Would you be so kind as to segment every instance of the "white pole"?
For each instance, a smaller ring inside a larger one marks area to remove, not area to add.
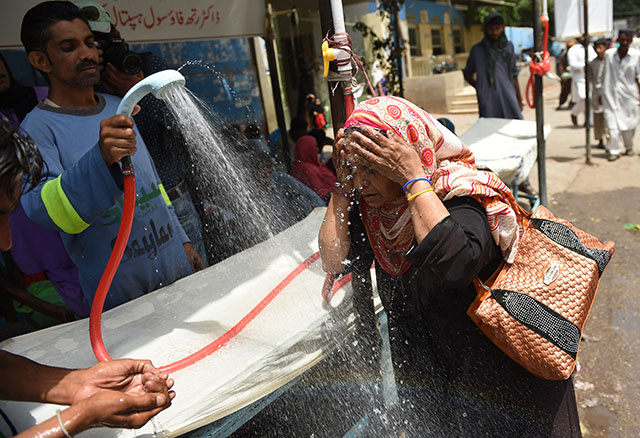
[[[339,43],[347,41],[346,31],[343,8],[341,0],[331,0],[331,6],[334,31],[335,35],[334,40]],[[351,62],[338,62],[338,72],[342,74],[347,74],[351,75],[352,71]],[[339,50],[336,54],[336,61],[343,61],[352,57],[347,51]]]

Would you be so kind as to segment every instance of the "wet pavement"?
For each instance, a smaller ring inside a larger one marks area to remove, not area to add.
[[[640,223],[640,192],[635,186],[617,190],[586,194],[563,192],[555,195],[551,203],[551,208],[558,216],[568,219],[578,227],[604,240],[616,241],[616,251],[609,265],[604,271],[594,305],[586,325],[579,355],[581,370],[575,377],[575,386],[583,435],[587,437],[636,437],[640,435],[640,380],[638,375],[640,352],[640,298],[638,287],[640,280],[640,231],[630,231],[623,228],[626,223]],[[640,158],[630,157],[638,161],[640,168]]]

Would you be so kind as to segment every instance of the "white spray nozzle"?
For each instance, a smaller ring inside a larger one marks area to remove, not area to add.
[[[174,85],[183,85],[187,82],[182,74],[175,70],[164,70],[149,76],[139,82],[130,89],[123,98],[118,107],[117,114],[122,114],[130,116],[136,104],[146,95],[151,93],[157,98],[162,99],[163,95],[162,91],[168,87]]]

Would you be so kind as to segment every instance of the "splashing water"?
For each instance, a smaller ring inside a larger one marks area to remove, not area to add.
[[[255,174],[252,174],[252,157],[250,152],[237,147],[238,141],[214,126],[225,127],[224,122],[203,102],[187,89],[181,86],[167,87],[162,97],[174,118],[188,155],[185,161],[190,167],[192,178],[208,220],[205,220],[205,233],[215,240],[214,252],[223,258],[254,245],[273,236],[272,223],[269,219],[274,216],[260,186]]]
[[[192,187],[196,189],[198,199],[207,213],[205,221],[205,234],[212,238],[212,252],[222,259],[271,237],[280,230],[286,219],[281,215],[294,215],[291,211],[278,212],[265,193],[265,182],[253,162],[257,159],[252,152],[242,148],[236,133],[229,132],[221,118],[186,88],[178,86],[166,89],[163,99],[175,120],[174,134],[179,131],[185,151],[179,151],[191,174]],[[344,308],[339,311],[334,310],[322,334],[321,344],[336,348],[323,362],[323,366],[315,367],[298,381],[296,388],[281,396],[271,409],[265,409],[264,415],[245,425],[237,436],[253,436],[267,430],[278,436],[305,436],[310,428],[334,432],[348,430],[358,421],[366,420],[372,431],[384,430],[389,421],[382,402],[383,382],[378,368],[380,354],[373,314],[368,315],[366,324],[356,322],[355,331],[360,333],[354,338],[346,335],[353,329],[355,316]],[[284,429],[270,423],[271,419],[282,420],[283,411],[293,422]],[[310,412],[321,413],[319,417],[312,420],[308,417]],[[203,65],[193,60],[185,65]]]

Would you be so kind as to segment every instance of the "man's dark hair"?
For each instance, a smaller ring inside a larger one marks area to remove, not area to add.
[[[493,12],[486,16],[483,24],[483,28],[485,29],[489,26],[496,24],[500,24],[501,25],[505,24],[505,20],[503,15],[498,12]]]
[[[618,37],[622,36],[623,35],[627,35],[633,37],[634,33],[634,31],[629,29],[621,29],[620,31],[619,29]]]
[[[34,187],[40,182],[43,165],[41,156],[35,144],[31,138],[22,135],[12,126],[8,120],[0,118],[0,183],[10,200],[15,194],[17,185],[21,184],[23,190],[28,187]]]
[[[78,7],[73,3],[69,1],[48,1],[39,4],[30,9],[23,18],[20,37],[23,45],[27,53],[34,51],[40,51],[45,52],[47,44],[51,36],[50,27],[55,24],[61,21],[72,21],[76,19],[81,19],[86,22],[81,15]]]
[[[594,47],[596,47],[600,45],[605,45],[607,48],[609,45],[608,40],[606,39],[599,39],[594,42]]]

